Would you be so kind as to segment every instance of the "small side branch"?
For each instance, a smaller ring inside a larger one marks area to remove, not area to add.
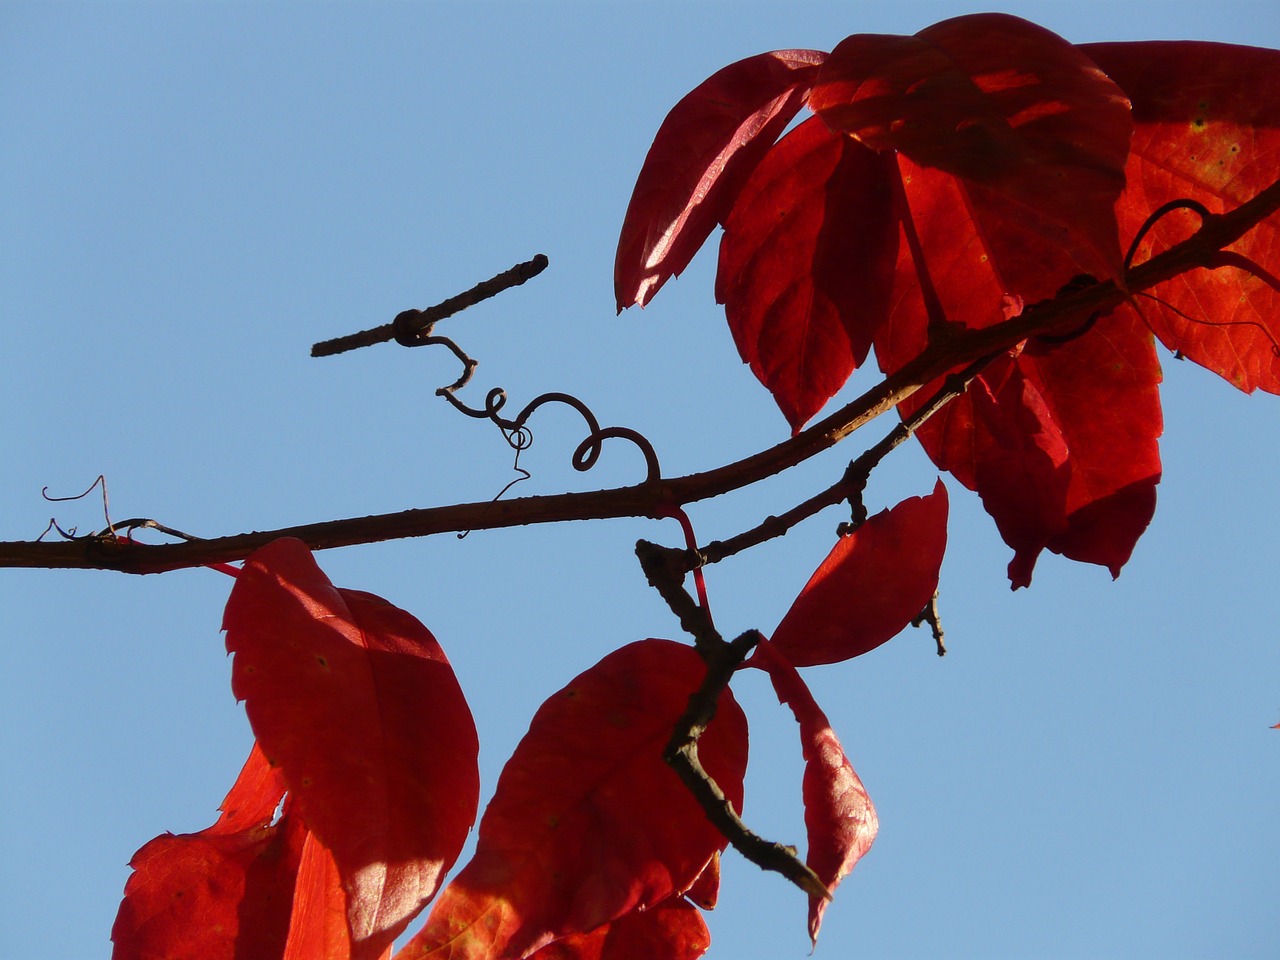
[[[695,647],[705,660],[716,655],[716,651],[725,646],[725,642],[714,626],[707,610],[702,606],[684,589],[683,581],[690,568],[685,559],[687,551],[660,545],[641,539],[636,545],[635,552],[648,582],[662,597],[679,621],[682,629],[695,639]]]
[[[750,630],[728,643],[717,632],[705,610],[695,602],[683,586],[685,552],[641,540],[635,549],[648,581],[667,602],[685,630],[695,637],[695,646],[708,669],[701,685],[692,695],[665,748],[664,759],[674,769],[711,822],[744,857],[761,868],[779,873],[807,893],[829,899],[831,894],[814,872],[799,859],[795,848],[760,837],[746,826],[717,783],[699,761],[698,741],[714,717],[718,702],[736,670],[760,639],[759,631]]]
[[[541,273],[550,263],[544,254],[538,255],[478,284],[466,291],[421,311],[406,311],[412,315],[403,325],[403,331],[414,335],[421,334],[436,322],[470,307],[505,290],[522,284]],[[311,351],[311,357],[329,356],[395,339],[398,332],[396,324],[386,324],[370,329],[313,344]]]
[[[946,656],[947,651],[944,641],[945,634],[941,624],[938,602],[938,593],[936,590],[931,599],[922,611],[911,621],[911,625],[917,628],[928,622],[936,647],[938,657]]]
[[[861,507],[861,495],[872,471],[888,454],[910,438],[921,425],[953,399],[964,393],[970,382],[999,354],[990,354],[972,363],[963,370],[948,377],[941,388],[907,419],[898,424],[879,441],[851,462],[838,482],[780,515],[768,517],[757,526],[724,541],[713,541],[702,548],[701,556],[697,558],[684,554],[686,564],[699,563],[706,564],[718,562],[768,540],[784,535],[797,524],[826,508],[845,500],[854,503],[855,526],[865,518],[865,509]]]
[[[763,869],[778,872],[808,894],[830,899],[831,893],[813,871],[800,860],[794,847],[763,839],[747,827],[717,784],[700,762],[697,746],[699,739],[713,718],[718,700],[738,666],[759,640],[759,631],[748,631],[729,643],[721,643],[717,655],[707,658],[707,673],[701,686],[690,698],[688,706],[669,740],[664,757],[688,788],[713,824],[745,858]]]

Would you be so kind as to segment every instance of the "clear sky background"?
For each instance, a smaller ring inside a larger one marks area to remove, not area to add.
[[[634,178],[660,120],[680,96],[725,63],[774,48],[831,47],[850,32],[908,33],[969,9],[958,3],[89,4],[0,2],[0,451],[0,539],[35,538],[51,515],[83,532],[104,526],[98,499],[48,505],[39,493],[74,494],[105,473],[115,520],[146,515],[201,537],[491,497],[513,477],[510,451],[492,426],[462,418],[432,394],[457,374],[447,353],[384,346],[325,361],[308,358],[308,345],[434,303],[541,251],[552,259],[545,275],[441,326],[481,361],[471,400],[502,384],[517,405],[548,389],[578,394],[602,420],[646,433],[670,476],[715,466],[783,440],[787,424],[738,358],[712,294],[713,253],[706,252],[646,310],[613,316],[613,246]],[[1277,901],[1280,681],[1276,628],[1280,399],[1240,395],[1208,373],[1166,357],[1164,471],[1156,519],[1121,577],[1046,556],[1029,591],[1009,592],[1004,572],[1009,555],[975,497],[950,482],[953,523],[941,590],[949,656],[914,630],[858,661],[806,672],[880,811],[881,837],[829,909],[817,956],[830,958],[1275,957],[1280,941]],[[140,578],[105,572],[0,570],[0,957],[78,960],[103,957],[132,853],[156,833],[206,828],[252,743],[218,630],[230,580],[206,569]],[[317,559],[337,584],[377,592],[421,617],[447,649],[477,715],[486,794],[539,702],[611,649],[644,636],[679,637],[677,623],[645,583],[630,550],[638,536],[679,543],[674,522],[609,521],[439,537],[326,552]],[[1280,47],[1280,9],[1270,2],[1013,4],[1004,6],[1076,41],[1187,37]],[[725,633],[772,628],[830,545],[839,510],[707,573],[717,619]],[[765,960],[808,955],[803,895],[728,853],[710,957]],[[754,724],[746,819],[767,836],[803,843],[796,727],[758,675],[734,685]],[[828,484],[886,423],[784,477],[690,511],[703,540],[728,537]],[[523,463],[534,475],[509,496],[636,483],[641,459],[621,443],[587,476],[567,462],[581,432],[571,413],[546,411]],[[932,489],[935,471],[914,447],[894,454],[867,492],[872,511]],[[872,381],[857,374],[842,399]]]

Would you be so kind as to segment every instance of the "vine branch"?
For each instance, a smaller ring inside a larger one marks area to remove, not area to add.
[[[779,873],[810,895],[830,899],[831,893],[814,872],[798,858],[797,851],[792,847],[762,838],[747,827],[723,792],[700,762],[697,747],[699,739],[713,718],[718,700],[738,666],[759,641],[760,633],[751,629],[729,643],[721,642],[714,656],[703,656],[707,664],[707,672],[699,689],[691,696],[687,707],[666,747],[664,757],[697,800],[709,819],[744,857],[761,868]]]
[[[682,506],[736,490],[787,469],[827,449],[956,366],[1007,349],[1032,336],[1069,330],[1095,313],[1111,310],[1143,291],[1187,271],[1217,266],[1220,252],[1280,208],[1279,181],[1230,212],[1206,216],[1195,233],[1173,247],[1126,272],[1124,290],[1109,280],[1028,307],[1018,316],[981,330],[939,331],[920,355],[848,404],[792,438],[743,459],[710,470],[652,483],[593,491],[513,499],[499,503],[471,503],[336,520],[174,544],[146,544],[102,537],[64,542],[0,541],[0,567],[63,568],[99,568],[142,574],[237,560],[277,537],[294,535],[316,550],[392,539],[541,523],[621,517],[659,517],[673,505]]]
[[[796,848],[764,839],[748,828],[713,777],[701,764],[697,743],[714,717],[719,699],[739,666],[758,642],[761,634],[753,629],[726,643],[703,610],[684,588],[683,551],[643,541],[637,542],[636,553],[650,585],[659,592],[680,621],[682,628],[695,638],[695,646],[708,670],[675,726],[663,755],[712,823],[744,857],[761,868],[779,873],[806,893],[830,899],[831,894],[815,873],[799,859]]]

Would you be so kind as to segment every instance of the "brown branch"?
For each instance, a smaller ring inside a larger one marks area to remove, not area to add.
[[[700,763],[698,741],[714,717],[719,700],[740,664],[760,640],[759,632],[751,629],[730,642],[724,641],[705,611],[682,586],[688,570],[684,562],[684,551],[640,540],[635,549],[647,579],[668,604],[686,632],[694,636],[696,648],[708,669],[702,683],[689,699],[686,709],[676,724],[664,752],[664,759],[676,772],[713,825],[750,862],[783,875],[807,893],[829,899],[831,894],[815,873],[800,860],[794,847],[763,839],[747,827],[711,774]]]
[[[715,653],[703,656],[707,666],[707,673],[699,689],[691,696],[685,712],[678,722],[663,756],[688,788],[713,824],[745,858],[763,869],[778,872],[808,894],[830,899],[830,892],[814,872],[799,859],[793,847],[763,839],[747,827],[715,781],[701,764],[697,748],[698,740],[713,718],[719,698],[738,666],[759,640],[758,631],[748,631],[730,643],[721,642]]]
[[[533,259],[518,264],[508,270],[478,284],[466,291],[421,311],[406,311],[399,316],[404,318],[401,331],[392,323],[313,344],[311,351],[311,357],[328,356],[395,339],[399,333],[403,336],[415,336],[423,333],[436,322],[468,308],[505,290],[523,283],[541,273],[548,265],[548,257],[539,253]]]
[[[682,587],[684,578],[691,568],[684,559],[687,551],[660,545],[640,539],[635,546],[635,552],[648,582],[662,597],[679,621],[682,629],[694,638],[696,648],[705,659],[725,643],[714,626],[707,611]]]
[[[0,567],[101,568],[133,573],[149,573],[239,559],[279,536],[296,536],[318,549],[453,532],[572,520],[659,516],[663,508],[715,497],[781,472],[825,450],[958,365],[1010,347],[1034,335],[1069,330],[1094,313],[1113,309],[1136,294],[1189,270],[1212,265],[1219,251],[1280,208],[1280,186],[1277,182],[1231,212],[1209,217],[1191,237],[1126,273],[1126,291],[1107,281],[1031,307],[1015,318],[981,330],[954,332],[935,338],[919,356],[844,407],[794,437],[740,461],[703,472],[653,483],[595,491],[515,499],[498,504],[472,503],[323,522],[180,544],[149,545],[108,540],[79,540],[67,542],[0,542]]]
[[[680,553],[687,565],[715,563],[774,538],[784,535],[797,524],[830,506],[853,497],[860,498],[872,471],[889,453],[911,437],[920,426],[949,402],[964,392],[972,380],[997,355],[993,354],[979,359],[964,370],[947,378],[942,387],[919,409],[906,420],[899,423],[878,442],[849,463],[841,479],[826,489],[779,515],[769,517],[753,528],[723,541],[713,541],[702,547],[700,557],[690,557],[687,551]]]
[[[946,656],[947,650],[944,642],[945,634],[941,624],[938,601],[939,596],[936,590],[930,600],[917,616],[912,619],[911,625],[917,628],[928,622],[936,647],[938,657]]]

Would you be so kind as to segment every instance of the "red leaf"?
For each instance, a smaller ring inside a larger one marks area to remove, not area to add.
[[[691,902],[703,910],[709,911],[714,909],[717,904],[720,884],[720,854],[717,850],[694,882],[685,893],[685,897]]]
[[[808,103],[832,128],[852,134],[874,150],[898,150],[918,163],[941,170],[990,189],[1034,213],[1055,243],[1087,249],[1094,273],[1118,275],[1121,259],[1113,206],[1124,185],[1124,167],[1133,124],[1123,92],[1073,45],[1041,27],[1005,14],[978,14],[942,21],[912,36],[854,35],[843,41],[825,61]]]
[[[303,848],[294,890],[293,910],[283,960],[349,960],[352,954],[352,945],[347,920],[347,898],[337,866],[332,856],[316,838],[314,834],[308,833]]]
[[[610,654],[543,704],[504,770],[481,823],[475,855],[436,901],[425,926],[399,954],[398,959],[522,957],[556,939],[587,933],[626,914],[660,902],[691,887],[713,853],[727,844],[662,757],[664,746],[706,670],[693,649],[671,641],[652,639],[633,643]],[[745,718],[728,690],[721,696],[718,713],[700,742],[700,759],[736,808],[740,809],[747,743]]]
[[[799,725],[804,759],[803,793],[808,841],[806,863],[831,891],[849,874],[873,843],[878,831],[878,817],[865,788],[848,760],[825,715],[795,668],[773,643],[761,639],[751,664],[768,672],[780,702],[789,705]],[[815,946],[828,899],[818,896],[809,896],[809,934]]]
[[[644,306],[670,277],[680,274],[717,224],[724,219],[748,174],[799,110],[824,53],[807,50],[785,50],[750,57],[723,68],[680,100],[664,120],[642,166],[623,224],[615,264],[615,292],[619,312],[634,303]]]
[[[306,830],[296,816],[287,815],[274,825],[271,820],[284,792],[283,781],[256,745],[221,807],[222,815],[213,826],[194,834],[163,834],[143,846],[129,862],[133,869],[112,932],[114,960],[233,960],[244,956],[269,957],[282,954],[289,923],[294,881]]]
[[[233,692],[242,699],[259,742],[273,763],[279,766],[308,826],[336,861],[348,898],[348,916],[356,958],[376,958],[434,894],[457,856],[474,819],[478,797],[477,744],[474,726],[460,689],[444,655],[429,631],[409,614],[370,594],[332,587],[300,540],[278,539],[248,557],[230,596],[224,620],[229,651],[234,652]]]
[[[852,371],[865,360],[875,333],[886,318],[897,256],[897,229],[890,175],[897,175],[891,157],[882,157],[841,135],[831,133],[818,118],[810,118],[773,146],[748,179],[724,223],[715,295],[722,302],[740,354],[775,398],[795,433],[841,388]]]
[[[1081,47],[1126,91],[1133,103],[1136,129],[1126,173],[1129,183],[1118,205],[1121,236],[1129,241],[1151,213],[1168,201],[1185,197],[1202,203],[1212,214],[1231,210],[1280,178],[1280,51],[1202,42],[1092,43]],[[1143,297],[1140,310],[1162,342],[1249,393],[1258,388],[1280,394],[1280,293],[1264,279],[1231,266],[1186,273],[1151,290],[1163,303]],[[1227,249],[1253,260],[1272,274],[1280,272],[1280,217],[1272,215]],[[1194,214],[1180,211],[1161,220],[1141,244],[1138,263],[1187,237],[1200,224]]]
[[[676,897],[647,910],[635,910],[589,933],[577,934],[552,942],[531,955],[529,960],[695,960],[706,952],[711,942],[710,934],[698,910],[685,900]]]
[[[1157,441],[1163,427],[1158,396],[1159,371],[1148,330],[1123,315],[1100,319],[1092,330],[1075,340],[1050,348],[1035,346],[992,365],[969,389],[917,433],[934,463],[980,494],[1006,542],[1016,551],[1008,571],[1013,588],[1028,585],[1038,554],[1045,548],[1073,559],[1104,565],[1117,577],[1155,511],[1155,488],[1161,473]]]
[[[948,503],[945,489],[939,480],[930,496],[910,498],[866,520],[857,530],[841,538],[811,578],[774,632],[772,645],[797,667],[837,662],[864,654],[897,635],[926,606],[936,590],[945,546]]]
[[[1028,586],[1038,554],[1067,529],[1065,505],[1071,475],[1068,447],[1042,394],[1024,373],[1011,355],[994,365],[973,383],[970,393],[975,454],[971,464],[973,488],[977,490],[1005,540],[1016,552],[1008,568],[1013,587]]]
[[[1009,571],[1014,587],[1027,585],[1038,553],[1046,547],[1074,559],[1103,564],[1117,575],[1152,516],[1160,470],[1157,441],[1163,427],[1158,394],[1160,371],[1149,332],[1130,314],[1116,313],[1069,342],[1053,345],[1036,342],[988,368],[971,389],[923,425],[916,435],[936,465],[978,492],[1016,555]],[[874,348],[883,370],[892,372],[920,353],[927,342],[932,301],[949,322],[977,330],[1002,320],[1009,299],[1037,300],[1053,295],[1072,269],[1072,260],[1031,234],[1018,233],[1018,221],[1001,217],[998,206],[988,206],[975,218],[956,178],[900,160],[909,200],[911,240],[900,249],[896,300]],[[942,382],[937,380],[901,406],[905,416],[917,408]]]

